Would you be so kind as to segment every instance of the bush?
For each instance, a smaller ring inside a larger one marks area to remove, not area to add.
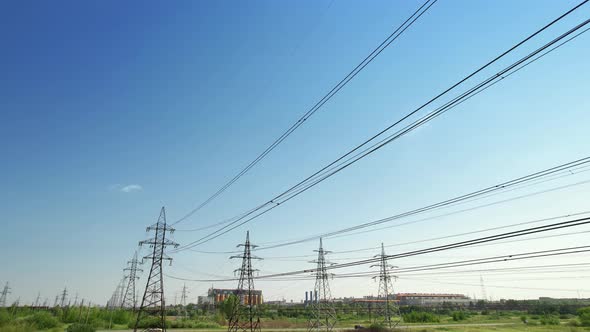
[[[42,329],[42,330],[54,328],[60,325],[59,321],[52,315],[48,312],[42,311],[34,314],[25,318],[24,320],[38,329]]]
[[[431,313],[427,312],[423,312],[411,311],[411,312],[403,315],[403,318],[404,322],[411,323],[431,323],[429,322],[435,323],[440,321],[439,317]]]
[[[138,328],[146,329],[147,328],[161,328],[160,323],[160,318],[158,317],[153,316],[149,317],[144,317],[139,321]],[[128,325],[129,328],[134,328],[135,321],[130,321]],[[165,321],[166,328],[170,328],[170,324],[171,325],[169,321]]]
[[[590,307],[585,307],[578,310],[578,314],[581,325],[586,326],[590,326]]]
[[[451,316],[454,322],[455,321],[460,321],[464,320],[468,318],[467,314],[463,311],[454,311]]]
[[[66,332],[95,332],[96,330],[97,329],[93,326],[89,324],[74,323],[74,324],[69,325],[66,330]]]
[[[0,309],[0,327],[5,325],[9,323],[10,321],[10,316],[6,310],[4,310]]]
[[[543,325],[559,325],[560,323],[560,321],[558,317],[553,315],[543,315],[545,316],[541,317],[540,322]]]

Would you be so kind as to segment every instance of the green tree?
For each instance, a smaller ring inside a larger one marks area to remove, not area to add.
[[[583,307],[585,308],[581,308],[577,311],[581,324],[584,326],[590,326],[590,307]]]

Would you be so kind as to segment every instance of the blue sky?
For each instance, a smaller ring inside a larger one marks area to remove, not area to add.
[[[171,221],[179,218],[212,194],[285,130],[417,8],[419,1],[330,1],[178,2],[172,4],[106,1],[91,3],[64,1],[47,3],[3,2],[0,6],[0,73],[0,147],[3,157],[0,166],[0,207],[3,212],[2,249],[0,282],[10,281],[15,297],[31,302],[38,291],[51,300],[64,286],[100,304],[107,301],[138,241],[147,237],[143,229],[156,220],[163,204]],[[250,229],[253,242],[264,243],[294,239],[381,218],[588,155],[588,113],[589,37],[585,34],[559,50],[452,111],[256,221],[197,249],[211,251],[230,251]],[[209,206],[177,227],[186,230],[229,218],[270,198],[351,148],[575,5],[576,1],[511,2],[441,1],[273,153]],[[327,248],[336,251],[390,244],[586,210],[589,186],[582,186],[411,226],[324,241]],[[239,262],[230,262],[225,254],[208,255],[187,251],[177,254],[168,274],[196,279],[216,275],[229,276]],[[486,247],[478,251],[453,252],[396,263],[408,266],[430,261],[587,243],[587,234],[540,241],[530,245]],[[590,8],[586,6],[480,77],[487,76],[588,17]],[[399,278],[396,288],[402,291],[480,292],[474,287]],[[261,282],[266,297],[300,300],[313,282],[285,284]],[[377,292],[372,281],[336,280],[332,289],[336,296],[361,295]],[[568,291],[541,294],[538,290],[488,289],[494,297],[577,296]],[[261,272],[277,272],[311,266],[308,262],[261,261]],[[311,254],[317,243],[308,243],[260,255],[279,256]],[[585,180],[583,174],[522,191],[527,192]],[[177,231],[175,241],[186,244],[204,234]],[[210,283],[188,283],[193,298],[204,293]],[[557,281],[546,280],[524,283],[539,288],[560,288]],[[178,291],[183,283],[167,279],[168,295]],[[584,289],[583,280],[573,280],[569,288]],[[478,275],[460,282],[479,284]],[[352,257],[372,256],[362,252]]]

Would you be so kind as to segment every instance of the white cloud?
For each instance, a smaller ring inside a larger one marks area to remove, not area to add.
[[[135,184],[131,184],[121,187],[120,186],[120,191],[127,193],[139,191],[143,190],[143,188],[141,185]]]

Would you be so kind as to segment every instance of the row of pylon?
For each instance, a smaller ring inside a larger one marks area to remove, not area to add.
[[[171,246],[178,247],[178,244],[168,239],[166,235],[175,231],[166,224],[166,208],[162,207],[157,223],[146,229],[155,232],[154,237],[140,242],[140,245],[150,245],[151,253],[143,258],[151,260],[151,265],[144,293],[137,314],[134,332],[138,330],[141,321],[146,315],[157,316],[160,330],[166,332],[164,289],[162,263],[168,259],[171,263],[171,258],[165,255],[164,251],[166,247]],[[252,260],[261,259],[251,253],[256,246],[250,242],[249,232],[247,232],[245,243],[237,245],[244,248],[242,254],[230,257],[232,259],[241,259],[242,263],[240,268],[235,271],[239,273],[239,281],[234,294],[237,302],[233,305],[228,325],[228,332],[258,332],[261,328],[258,301],[250,301],[255,297],[254,274],[255,270],[252,265]],[[328,271],[330,264],[326,259],[326,255],[331,252],[324,250],[322,239],[320,239],[317,259],[313,261],[317,266],[314,272],[316,300],[311,302],[309,309],[308,331],[332,331],[337,321],[336,310],[333,304],[329,283],[332,276]],[[399,310],[392,297],[393,292],[392,277],[388,271],[392,268],[387,262],[387,257],[382,244],[379,264],[374,266],[379,266],[379,300],[375,322],[391,329],[399,323]],[[118,305],[135,308],[135,283],[137,271],[142,271],[137,267],[138,263],[137,253],[133,260],[129,262],[127,281],[125,288],[125,278],[120,282],[121,286],[116,292],[121,299]],[[183,287],[183,297],[185,293],[186,287]]]

